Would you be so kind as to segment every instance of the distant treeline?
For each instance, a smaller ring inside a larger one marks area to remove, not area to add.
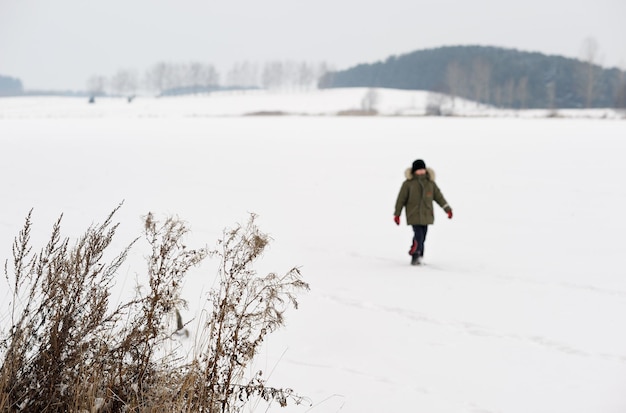
[[[23,94],[23,87],[22,82],[18,79],[4,76],[0,75],[0,96],[17,96]]]
[[[454,99],[458,97],[503,108],[584,108],[605,107],[626,108],[626,74],[624,70],[603,68],[594,61],[597,52],[595,43],[589,42],[582,60],[495,47],[475,46],[453,46],[417,51],[370,64],[360,64],[347,70],[333,71],[327,64],[292,61],[272,61],[261,64],[246,61],[234,64],[223,76],[211,63],[197,62],[182,63],[160,62],[153,65],[142,74],[133,69],[121,69],[111,76],[93,75],[87,81],[85,90],[75,92],[25,91],[19,79],[0,76],[0,96],[56,94],[79,96],[133,96],[140,91],[154,93],[162,96],[212,92],[220,90],[261,89],[279,89],[302,90],[317,88],[360,87],[423,90],[441,93]]]
[[[626,79],[624,70],[603,68],[594,62],[594,49],[590,50],[585,60],[581,60],[494,47],[472,46],[453,46],[417,51],[403,55],[390,57],[386,60],[371,64],[361,64],[343,71],[330,72],[321,78],[319,86],[323,88],[354,87],[389,88],[433,91],[505,108],[557,108],[626,107]]]
[[[288,61],[271,61],[261,64],[247,61],[235,63],[223,76],[211,63],[195,61],[187,63],[159,62],[149,67],[145,72],[141,73],[133,69],[120,69],[111,76],[93,75],[87,79],[84,90],[78,91],[24,90],[19,80],[0,76],[0,96],[33,95],[94,96],[133,96],[139,92],[147,92],[162,96],[180,95],[229,90],[264,89],[284,89],[297,90],[316,89],[320,79],[329,69],[324,62]]]

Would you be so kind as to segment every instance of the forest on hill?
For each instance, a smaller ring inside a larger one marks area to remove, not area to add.
[[[0,96],[14,96],[23,94],[23,89],[22,82],[18,79],[6,76],[0,75]]]
[[[605,107],[626,108],[626,75],[624,71],[616,68],[607,69],[594,62],[593,56],[582,60],[495,47],[475,46],[450,46],[417,51],[369,64],[360,64],[346,70],[329,72],[320,78],[319,88],[366,87],[432,91],[504,108],[592,108]]]

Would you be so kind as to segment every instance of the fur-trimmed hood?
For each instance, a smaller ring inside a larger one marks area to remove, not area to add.
[[[430,181],[435,182],[435,172],[432,168],[428,167],[426,168],[427,172],[427,175]],[[416,176],[411,173],[411,168],[407,168],[404,175],[407,180],[411,180]]]

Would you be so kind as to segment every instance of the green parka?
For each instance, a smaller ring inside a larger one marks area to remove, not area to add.
[[[406,220],[408,225],[430,225],[434,223],[434,217],[433,200],[447,212],[451,209],[440,190],[435,182],[435,176],[434,171],[428,167],[426,175],[417,175],[411,174],[410,168],[405,171],[406,178],[401,187],[397,199],[395,209],[394,216],[400,216],[403,207],[405,208]]]

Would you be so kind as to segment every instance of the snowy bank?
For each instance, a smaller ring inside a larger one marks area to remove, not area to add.
[[[514,117],[531,118],[554,117],[610,119],[626,119],[626,113],[610,109],[572,110],[500,110],[458,98],[454,99],[431,92],[388,89],[345,88],[287,92],[258,90],[217,92],[201,95],[166,97],[137,97],[130,103],[124,98],[97,98],[95,104],[89,104],[86,98],[70,97],[22,97],[0,98],[0,119],[41,118],[99,118],[122,117],[126,118],[203,117],[258,115],[293,115],[314,116],[359,115],[370,109],[383,116],[420,116],[436,113],[447,115],[479,117]]]

